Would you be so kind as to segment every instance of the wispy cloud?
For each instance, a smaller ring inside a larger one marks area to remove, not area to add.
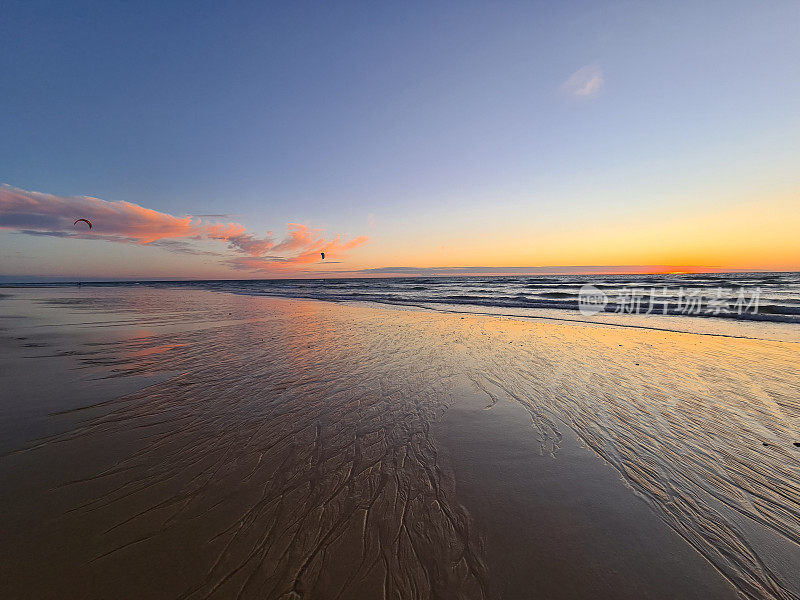
[[[230,250],[243,256],[220,255],[235,269],[266,270],[271,265],[288,265],[308,263],[320,258],[319,253],[324,252],[333,259],[342,256],[346,251],[366,243],[368,238],[362,236],[346,241],[339,236],[329,240],[325,238],[322,231],[296,223],[288,224],[286,238],[275,240],[271,231],[263,238],[247,232],[244,226],[235,222],[211,222],[198,216],[179,217],[123,201],[109,201],[86,196],[67,197],[19,189],[6,185],[0,185],[0,229],[14,230],[21,234],[64,238],[91,239],[145,245],[156,245],[171,251],[187,254],[218,254],[205,250],[193,248],[192,241],[205,239],[226,242]],[[77,231],[72,222],[79,218],[87,218],[93,222],[94,228],[90,231],[84,228]]]
[[[182,240],[163,239],[148,244],[152,246],[162,247],[172,252],[201,256],[225,257],[225,253],[198,248],[189,241]]]
[[[588,65],[579,69],[568,78],[561,86],[564,92],[571,95],[581,97],[589,97],[598,93],[604,84],[603,70],[598,66],[594,65]]]
[[[25,229],[21,229],[23,230],[18,230],[18,233],[34,236],[47,237],[55,237],[59,238],[72,237],[72,235],[66,232],[60,231],[44,231]]]

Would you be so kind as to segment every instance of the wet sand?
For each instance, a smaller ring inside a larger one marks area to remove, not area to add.
[[[11,290],[0,302],[0,376],[2,380],[0,468],[0,592],[10,598],[718,598],[797,598],[800,590],[794,566],[800,563],[800,450],[792,446],[800,430],[800,366],[797,343],[558,322],[430,312],[141,287],[137,289]]]

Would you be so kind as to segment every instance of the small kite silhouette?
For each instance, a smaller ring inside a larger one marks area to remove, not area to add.
[[[321,259],[324,260],[325,258],[325,253],[323,252],[321,252]]]
[[[92,224],[89,220],[82,218],[78,219],[73,223],[73,225],[77,225],[78,222],[85,222],[88,226],[90,230],[93,228]]]

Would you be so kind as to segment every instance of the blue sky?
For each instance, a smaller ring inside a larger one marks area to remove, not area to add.
[[[5,2],[0,23],[0,132],[0,183],[63,197],[87,195],[109,201],[125,201],[172,215],[227,214],[257,235],[283,232],[291,222],[349,237],[367,235],[371,240],[348,255],[349,267],[464,265],[459,256],[501,265],[574,264],[668,263],[675,252],[613,253],[554,254],[528,242],[527,236],[562,235],[549,248],[579,244],[588,231],[630,223],[630,227],[651,227],[685,211],[725,221],[727,208],[761,201],[790,212],[800,184],[800,2],[342,3],[160,3]],[[1,271],[16,272],[23,267],[9,264],[10,252],[25,254],[39,242],[12,231],[0,232]],[[66,257],[87,252],[85,243],[60,240]],[[692,247],[698,261],[725,258],[725,247],[706,254]],[[794,245],[774,265],[800,264]],[[754,247],[766,267],[774,247]]]

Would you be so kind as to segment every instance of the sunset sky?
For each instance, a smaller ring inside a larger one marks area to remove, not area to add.
[[[539,267],[568,272],[596,266],[611,270],[748,269],[800,270],[800,2],[673,2],[211,3],[12,2],[4,2],[0,23],[0,278],[241,278],[463,271],[476,266],[499,272]],[[84,217],[94,222],[93,230],[73,220]]]

